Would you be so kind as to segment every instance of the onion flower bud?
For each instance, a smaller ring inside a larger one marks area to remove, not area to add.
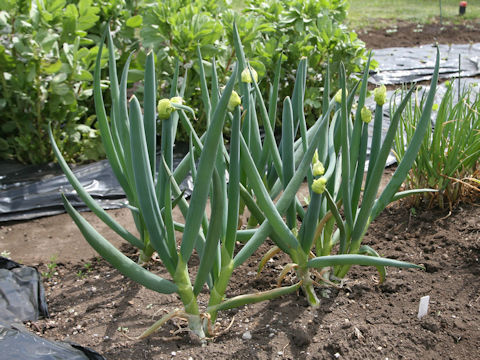
[[[241,99],[237,92],[236,91],[232,91],[227,107],[229,111],[233,111],[235,108],[237,106],[241,104]]]
[[[315,152],[312,159],[312,165],[313,165],[317,162],[319,161],[318,156],[318,150],[315,150]]]
[[[312,189],[315,193],[320,194],[321,194],[325,191],[327,180],[325,177],[320,177],[322,178],[316,179],[314,180],[312,184]]]
[[[372,114],[370,110],[365,106],[361,109],[361,117],[362,121],[368,124],[372,119]]]
[[[317,160],[314,164],[313,167],[313,175],[316,177],[323,175],[325,173],[325,169],[322,163],[321,162]]]
[[[252,68],[249,69],[247,66],[242,72],[241,75],[241,81],[245,83],[252,83],[253,81],[251,76],[252,73],[254,81],[257,82],[258,82],[258,75],[256,71]],[[251,74],[250,73],[251,70]]]
[[[183,104],[183,100],[182,97],[176,96],[177,97],[173,97],[170,99],[171,103],[182,105]]]
[[[164,99],[159,100],[157,107],[158,116],[159,118],[164,120],[169,118],[171,113],[175,110],[174,106],[172,105],[172,101],[169,99],[164,98]]]
[[[386,89],[385,85],[381,85],[381,86],[374,89],[374,99],[377,105],[381,106],[385,104],[386,100]]]
[[[342,98],[342,89],[339,89],[335,95],[334,98],[337,103],[341,104]],[[346,90],[346,96],[348,96],[348,90]]]

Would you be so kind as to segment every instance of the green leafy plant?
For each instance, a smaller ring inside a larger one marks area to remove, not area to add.
[[[116,35],[113,39],[115,47],[117,51],[115,55],[118,66],[122,69],[128,58],[129,60],[128,83],[137,85],[135,89],[137,93],[142,93],[141,81],[143,78],[143,73],[147,50],[142,45],[142,38],[140,34],[141,30],[144,25],[144,19],[146,10],[156,2],[155,0],[137,0],[133,1],[119,0],[113,0],[109,1],[101,0],[92,0],[92,6],[99,9],[98,15],[99,19],[93,27],[89,28],[87,37],[94,44],[98,44],[102,36],[104,27],[109,24],[111,31]],[[133,52],[134,56],[130,56]]]
[[[363,169],[364,154],[359,150],[358,160],[343,154],[350,153],[349,141],[363,151],[366,131],[362,121],[353,122],[349,115],[353,98],[351,94],[347,108],[345,70],[341,72],[342,97],[340,109],[325,91],[323,116],[308,131],[303,111],[304,89],[307,62],[304,58],[300,63],[293,97],[284,99],[282,117],[283,124],[281,145],[277,145],[274,134],[278,89],[273,91],[266,108],[253,70],[246,61],[237,28],[233,26],[233,39],[237,60],[225,88],[219,85],[215,60],[211,64],[211,83],[207,83],[201,51],[197,48],[202,100],[208,129],[199,137],[189,118],[195,111],[182,103],[186,82],[177,87],[180,66],[177,61],[169,97],[156,102],[154,55],[149,53],[145,64],[143,112],[135,95],[126,101],[127,88],[128,60],[118,83],[112,37],[107,29],[105,36],[108,42],[110,89],[112,100],[111,117],[107,117],[102,95],[100,70],[103,39],[97,57],[94,78],[95,105],[103,143],[112,168],[126,195],[140,238],[135,237],[113,219],[91,198],[72,173],[54,142],[52,131],[49,132],[55,154],[63,170],[78,194],[96,215],[127,241],[140,250],[139,263],[146,262],[155,251],[169,274],[165,277],[158,276],[127,257],[114,247],[87,222],[63,196],[65,207],[90,245],[120,272],[148,288],[161,293],[177,293],[185,308],[168,313],[139,337],[147,336],[174,316],[187,318],[190,330],[202,338],[216,333],[212,326],[219,311],[273,298],[303,289],[312,305],[318,305],[310,270],[318,267],[339,266],[339,274],[352,264],[383,266],[419,267],[409,263],[360,254],[353,243],[351,234],[344,231],[350,225],[339,218],[337,204],[331,204],[333,197],[337,203],[354,204],[346,190],[338,191],[334,178],[356,179],[361,176],[349,168]],[[298,281],[292,285],[262,292],[225,299],[225,293],[232,274],[260,245],[267,237],[271,237],[280,249],[289,254],[294,263],[285,269],[296,268]],[[371,180],[364,195],[364,206],[368,209],[367,218],[360,209],[358,217],[364,219],[364,228],[391,198],[405,195],[395,193],[395,183],[384,191],[385,195],[374,203],[371,193],[376,191],[391,142],[385,141],[375,160]],[[326,208],[333,213],[339,230],[330,234],[330,243],[351,244],[342,254],[309,259],[317,222],[327,216]],[[180,123],[189,135],[189,152],[176,168],[172,170],[172,153],[176,130]],[[295,195],[306,177],[313,190],[309,207],[305,213]],[[193,192],[189,204],[183,197],[178,185],[190,172],[194,180]],[[245,205],[253,216],[250,225],[259,224],[257,228],[238,230],[238,217]],[[161,119],[161,162],[156,166],[156,118]],[[202,309],[196,298],[207,284],[209,299],[207,307]],[[199,266],[194,277],[190,274],[188,263],[195,251],[199,258]],[[229,151],[222,141],[226,118],[231,122]],[[396,183],[409,168],[410,155],[394,178]],[[178,205],[185,221],[179,223],[173,218],[172,209]],[[257,108],[265,128],[265,139],[261,141]],[[279,84],[280,66],[279,60],[273,83]],[[303,218],[303,225],[296,231],[296,214]],[[236,254],[234,250],[237,240],[246,244]],[[317,178],[322,173],[320,161],[328,167],[323,178]],[[343,187],[358,185],[358,181],[344,181]],[[415,154],[420,140],[415,140],[410,152]],[[210,217],[205,210],[208,199],[211,206]],[[178,243],[174,231],[183,233]],[[297,128],[301,137],[295,142]],[[422,122],[419,138],[426,125]],[[363,101],[367,85],[363,85]],[[328,76],[324,86],[329,86]],[[347,213],[352,207],[344,207]]]
[[[83,161],[103,157],[103,150],[98,132],[94,125],[94,117],[89,116],[88,107],[92,100],[91,77],[90,71],[98,51],[98,47],[85,46],[92,42],[85,37],[88,29],[95,25],[98,20],[98,8],[91,6],[92,0],[81,0],[75,5],[60,1],[46,0],[48,1],[5,1],[0,7],[0,87],[2,94],[0,101],[1,135],[0,158],[13,158],[26,163],[44,163],[54,158],[48,143],[47,128],[48,122],[54,122],[55,136],[59,143],[59,147],[69,161]]]
[[[46,264],[48,270],[42,273],[42,276],[48,279],[51,279],[55,274],[57,266],[57,255],[52,255],[48,264]]]
[[[385,99],[385,88],[377,89],[375,97],[377,104],[375,112],[374,131],[367,175],[364,181],[368,132],[368,124],[373,116],[364,106],[367,89],[368,70],[365,70],[361,83],[355,116],[351,116],[354,97],[359,83],[347,93],[345,68],[340,69],[340,90],[331,102],[326,91],[323,95],[323,117],[307,132],[303,110],[304,88],[307,64],[305,58],[300,62],[292,101],[285,98],[282,117],[282,137],[280,149],[276,149],[267,129],[263,151],[267,150],[273,161],[273,166],[278,177],[271,182],[273,186],[268,190],[270,174],[265,172],[261,153],[254,149],[261,149],[256,136],[250,136],[250,143],[242,141],[242,164],[246,171],[246,177],[256,197],[259,209],[265,214],[265,219],[259,229],[234,259],[239,262],[253,253],[262,242],[263,229],[270,233],[276,247],[267,253],[260,265],[259,270],[272,255],[280,250],[288,254],[292,260],[282,272],[280,279],[290,270],[295,269],[305,295],[312,306],[319,306],[319,301],[315,293],[313,275],[317,276],[318,281],[330,282],[344,277],[353,264],[376,266],[382,282],[386,276],[385,266],[422,268],[412,264],[380,257],[376,251],[361,243],[369,225],[391,201],[419,192],[428,191],[424,189],[397,193],[415,159],[428,127],[438,76],[439,54],[431,87],[418,125],[403,159],[392,178],[380,195],[376,198],[384,168],[400,121],[400,114],[407,104],[413,90],[407,93],[392,119],[385,139],[381,143],[382,110]],[[309,133],[321,127],[321,135],[317,144],[317,154],[313,161],[313,167],[307,176],[310,189],[310,199],[307,212],[295,211],[296,205],[292,202],[286,206],[280,199],[275,205],[272,199],[276,197],[275,182],[288,189],[290,176],[296,164],[295,159],[312,159],[313,151],[307,152]],[[269,123],[269,118],[265,106],[260,105],[264,125]],[[300,140],[298,144],[293,141],[296,128],[300,130]],[[335,102],[337,108],[330,123],[328,116]],[[297,227],[296,214],[303,218],[301,226]],[[286,223],[282,220],[282,215],[286,215]]]
[[[94,0],[50,0],[40,1],[32,0],[16,1],[6,0],[0,4],[0,87],[2,94],[0,101],[0,158],[13,159],[26,163],[43,163],[53,160],[47,133],[47,122],[53,122],[54,136],[63,155],[69,162],[81,162],[95,160],[105,157],[93,109],[92,72],[98,48],[95,44],[99,42],[104,24],[109,21],[116,34],[116,45],[121,51],[117,60],[123,66],[131,51],[139,49],[139,30],[143,20],[136,7],[143,8],[144,1],[128,2],[121,0],[110,1]],[[145,51],[139,51],[137,57],[131,60],[129,81],[136,81],[145,58]]]
[[[85,263],[83,267],[83,270],[78,270],[76,274],[79,279],[83,279],[87,277],[87,274],[91,272],[92,270],[92,265],[89,261],[88,263]]]
[[[460,201],[465,200],[472,196],[478,196],[480,189],[480,165],[479,161],[480,153],[480,117],[479,113],[480,95],[473,93],[471,88],[459,89],[456,95],[450,82],[439,106],[434,126],[428,126],[424,141],[405,183],[405,190],[420,187],[426,187],[439,190],[433,193],[418,194],[410,200],[416,207],[423,200],[429,208],[437,204],[442,209],[448,204],[450,209]],[[401,161],[405,156],[406,144],[410,143],[420,118],[421,114],[420,108],[425,104],[425,96],[420,97],[416,96],[407,106],[401,118],[401,125],[396,135],[394,148],[397,159]],[[392,108],[396,109],[395,96],[392,101]]]
[[[312,124],[320,111],[318,98],[322,90],[315,85],[324,72],[327,60],[336,66],[341,58],[347,63],[347,72],[359,70],[365,62],[363,43],[342,25],[345,19],[346,2],[296,2],[277,1],[273,3],[256,1],[246,2],[245,7],[223,1],[204,0],[195,2],[143,0],[134,1],[74,0],[16,1],[8,0],[0,3],[0,88],[4,97],[0,100],[0,158],[16,159],[26,163],[44,163],[53,159],[48,142],[46,124],[52,121],[55,139],[67,162],[79,162],[96,160],[104,156],[93,106],[91,72],[101,36],[101,30],[108,21],[115,35],[116,59],[121,68],[129,60],[128,84],[135,84],[136,93],[142,94],[143,67],[148,49],[153,49],[159,79],[158,94],[167,95],[176,59],[180,61],[181,68],[190,69],[184,95],[193,109],[200,110],[203,105],[199,88],[200,76],[199,63],[190,60],[196,57],[198,45],[204,58],[205,78],[210,81],[212,76],[211,61],[215,57],[219,82],[224,83],[229,75],[235,55],[232,41],[232,23],[237,21],[250,65],[267,81],[275,76],[273,71],[281,52],[285,71],[279,81],[282,98],[292,93],[295,68],[301,56],[311,56],[307,79],[308,84],[305,102],[308,123]],[[207,123],[207,112],[201,109],[198,120],[192,124],[198,132],[203,132]],[[184,141],[188,140],[188,133],[180,126],[176,136]],[[262,87],[262,96],[267,99],[273,83]],[[133,50],[136,55],[129,58]]]
[[[325,75],[327,64],[333,69],[333,78],[336,82],[339,71],[340,63],[343,62],[347,73],[360,72],[366,64],[365,46],[354,31],[349,30],[344,23],[347,16],[348,2],[343,0],[327,1],[310,0],[306,1],[274,0],[249,0],[244,12],[249,15],[261,25],[267,28],[258,35],[253,49],[247,46],[246,57],[257,61],[252,66],[258,63],[263,64],[263,69],[267,69],[267,77],[272,78],[277,53],[283,53],[284,59],[283,68],[285,72],[285,78],[281,81],[293,84],[293,73],[302,57],[308,57],[304,104],[308,122],[315,121],[321,110],[322,88],[316,86],[320,77]],[[280,93],[282,99],[293,91],[293,86],[285,86]],[[376,66],[374,61],[370,66]]]
[[[147,9],[144,16],[144,25],[141,30],[141,34],[144,41],[144,46],[154,48],[159,62],[156,66],[169,65],[174,69],[174,61],[177,57],[181,63],[189,63],[196,55],[197,45],[207,60],[225,49],[215,46],[224,33],[220,22],[215,15],[226,10],[226,3],[222,1],[201,0],[197,2],[170,0],[166,1],[158,1]],[[164,64],[164,60],[169,61]],[[194,65],[197,69],[199,65]]]
[[[306,80],[305,109],[309,123],[313,123],[320,113],[322,89],[316,85],[324,74],[327,62],[336,70],[342,59],[347,65],[347,72],[360,71],[366,63],[364,44],[353,31],[349,31],[343,24],[346,15],[347,1],[288,1],[284,0],[268,1],[253,0],[245,2],[245,7],[240,11],[234,11],[223,1],[204,0],[195,2],[181,1],[163,1],[148,7],[144,15],[144,24],[141,31],[145,46],[152,48],[157,58],[157,70],[170,80],[175,59],[179,58],[182,66],[194,70],[189,72],[189,84],[198,84],[200,75],[198,63],[190,61],[196,54],[197,44],[206,60],[217,59],[217,75],[221,83],[229,73],[232,62],[236,57],[233,41],[233,23],[236,23],[243,45],[245,54],[250,64],[266,82],[274,78],[276,65],[281,57],[284,71],[279,79],[280,86],[280,99],[292,94],[295,77],[294,72],[302,56],[309,56],[309,65]],[[200,91],[194,86],[186,86],[185,97],[191,100],[191,107],[198,109],[203,105],[195,98],[200,98]],[[261,88],[263,98],[268,99],[274,84],[270,82]],[[204,117],[200,117],[198,122],[193,125],[200,133],[206,124]],[[208,80],[212,73],[210,63],[204,61],[205,75]]]
[[[227,49],[226,43],[223,39],[224,31],[218,15],[223,13],[227,8],[226,2],[222,1],[201,0],[193,2],[185,0],[170,0],[168,1],[156,1],[146,8],[144,15],[144,23],[141,29],[141,36],[145,47],[152,49],[156,57],[156,67],[159,79],[162,83],[159,87],[162,95],[166,96],[172,79],[176,60],[180,62],[181,67],[192,70],[185,72],[188,81],[184,94],[185,99],[189,99],[189,103],[192,108],[199,111],[199,120],[193,123],[197,132],[202,132],[206,129],[208,115],[206,109],[202,109],[201,92],[198,86],[200,82],[200,70],[198,62],[191,60],[197,58],[197,47],[199,47],[204,60],[203,64],[210,78],[211,72],[211,61],[214,57],[218,59],[223,59]],[[225,81],[225,77],[232,70],[221,66],[222,72],[217,74],[220,82]],[[188,141],[188,134],[180,127],[176,136],[184,141]]]
[[[93,228],[72,206],[64,196],[64,205],[86,239],[95,250],[123,274],[148,288],[161,293],[178,293],[184,306],[183,310],[170,313],[162,318],[141,336],[146,336],[174,316],[180,316],[188,319],[190,329],[201,338],[215,333],[211,326],[215,319],[218,311],[271,298],[296,291],[301,283],[260,293],[244,295],[225,300],[225,292],[235,267],[234,252],[235,242],[248,240],[252,235],[251,230],[237,231],[241,187],[240,179],[242,172],[240,156],[241,100],[233,88],[241,76],[236,65],[226,85],[222,90],[217,81],[214,62],[212,62],[213,79],[210,94],[205,77],[201,75],[202,97],[207,113],[208,130],[201,136],[197,135],[187,115],[193,113],[192,109],[182,104],[185,82],[179,90],[176,86],[179,68],[177,63],[169,99],[163,99],[156,103],[154,60],[153,53],[148,54],[145,66],[143,112],[136,97],[132,96],[128,104],[126,100],[128,64],[124,67],[119,84],[116,72],[115,56],[111,34],[107,31],[112,108],[110,120],[106,115],[100,83],[101,55],[97,57],[94,79],[95,104],[103,143],[112,168],[127,197],[140,238],[134,236],[115,221],[94,201],[77,180],[65,161],[54,141],[52,131],[49,132],[54,152],[64,172],[78,194],[95,214],[127,241],[140,250],[139,263],[147,261],[156,250],[171,279],[166,279],[150,272],[121,253]],[[172,153],[176,130],[180,121],[189,133],[191,150],[173,172],[172,168]],[[290,187],[283,195],[286,202],[291,202],[310,164],[306,159],[301,167],[303,172],[297,171]],[[185,201],[178,185],[189,172],[193,174],[194,186],[190,202]],[[157,114],[162,126],[161,148],[162,160],[157,170],[156,158],[156,124]],[[229,153],[225,150],[222,134],[226,117],[231,119],[232,127]],[[206,283],[209,289],[210,296],[207,308],[202,312],[196,298]],[[195,249],[201,262],[193,282],[187,264]],[[174,221],[171,210],[178,206],[186,222],[182,223]],[[211,206],[211,215],[209,220],[204,209],[209,198]],[[175,230],[183,233],[179,248],[176,241]],[[199,55],[199,73],[204,74],[203,61]],[[227,184],[226,169],[230,175]]]

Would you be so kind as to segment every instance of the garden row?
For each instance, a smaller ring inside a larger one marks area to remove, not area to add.
[[[381,178],[404,110],[409,104],[414,87],[406,93],[392,116],[386,137],[382,140],[383,107],[386,101],[386,89],[383,85],[374,91],[376,106],[374,117],[366,105],[369,59],[361,80],[349,88],[345,68],[341,63],[338,72],[340,90],[330,99],[330,72],[327,66],[322,103],[322,114],[308,130],[305,112],[307,58],[299,60],[292,97],[280,98],[278,86],[274,86],[268,101],[264,101],[258,82],[258,73],[248,64],[235,22],[232,35],[236,56],[235,63],[224,87],[220,81],[215,60],[211,60],[211,78],[208,82],[201,50],[197,48],[203,113],[208,129],[200,134],[194,128],[190,119],[200,117],[185,100],[186,76],[177,87],[181,76],[179,62],[175,66],[169,96],[157,102],[154,59],[153,52],[148,54],[145,62],[143,111],[135,94],[127,101],[128,59],[118,82],[113,38],[107,28],[105,34],[108,46],[112,122],[107,119],[101,87],[101,53],[97,57],[94,78],[94,98],[103,143],[112,168],[126,195],[139,237],[126,230],[94,201],[69,168],[57,147],[50,126],[49,133],[55,154],[63,170],[80,197],[101,220],[140,252],[138,263],[123,254],[91,226],[63,196],[65,208],[91,246],[122,274],[150,289],[162,293],[178,293],[185,309],[166,314],[139,337],[147,336],[173,317],[187,318],[190,330],[202,339],[215,334],[215,320],[219,311],[278,297],[301,289],[311,306],[318,307],[320,303],[314,288],[320,283],[332,284],[342,280],[353,265],[369,265],[377,268],[382,282],[385,278],[387,266],[423,268],[419,265],[381,257],[371,246],[361,244],[370,224],[390,202],[413,194],[435,191],[428,189],[399,190],[415,160],[429,127],[439,70],[439,52],[431,86],[409,143],[391,180],[377,198]],[[278,288],[225,299],[225,293],[234,271],[255,252],[268,236],[276,244],[259,263],[259,273],[266,262],[278,252],[286,253],[292,261],[285,266],[278,279]],[[189,152],[176,168],[172,168],[173,147],[179,125],[189,136]],[[156,252],[169,275],[163,278],[142,266]],[[178,185],[190,172],[194,185],[190,201],[186,201]],[[161,163],[156,165],[156,117],[161,120]],[[308,204],[305,208],[296,195],[305,178],[309,189]],[[276,141],[274,133],[277,108],[281,108],[282,127],[280,145]],[[371,153],[366,167],[369,122],[374,122]],[[247,229],[239,229],[239,217],[247,209],[250,214]],[[280,57],[275,67],[273,84],[278,84],[282,71]],[[209,295],[208,304],[203,309],[197,298],[205,290]],[[296,274],[294,283],[282,286],[284,278],[291,270]],[[223,143],[225,124],[228,120],[230,140],[228,148]],[[172,214],[177,205],[185,222],[176,222]],[[192,256],[199,256],[199,265],[194,272],[189,264]],[[265,138],[260,137],[260,120],[265,128]],[[206,211],[207,201],[211,207],[210,217]],[[182,233],[181,240],[177,242],[176,232]],[[245,244],[236,251],[237,241]]]
[[[190,43],[172,44],[188,33],[185,29],[168,39],[151,40],[151,52],[140,48],[136,56],[115,41],[126,27],[147,39],[147,30],[171,34],[154,21],[147,26],[148,15],[168,16],[168,27],[177,24],[172,19],[186,11],[184,26],[194,26],[193,37],[201,33],[203,8],[191,4],[173,13],[164,13],[165,3],[149,4],[142,15],[129,14],[124,27],[114,28],[115,36],[105,27],[88,50],[89,38],[76,34],[73,48],[57,45],[61,36],[52,32],[32,33],[38,40],[51,38],[51,50],[67,55],[69,49],[83,52],[89,60],[89,67],[67,73],[61,72],[80,59],[78,54],[66,61],[40,59],[37,69],[48,69],[46,95],[51,91],[60,103],[46,100],[40,104],[62,108],[59,104],[85,90],[91,98],[95,109],[89,134],[100,141],[116,177],[125,193],[136,228],[136,233],[128,231],[100,206],[82,186],[66,162],[65,149],[67,125],[58,121],[34,124],[40,134],[46,133],[51,143],[42,145],[53,153],[78,195],[99,218],[139,252],[138,262],[123,254],[89,224],[63,195],[65,208],[91,246],[121,273],[149,289],[166,294],[177,293],[184,307],[164,316],[140,337],[147,336],[173,317],[187,318],[191,331],[203,339],[216,334],[215,323],[218,312],[251,303],[268,300],[301,290],[312,307],[320,306],[315,288],[320,284],[334,285],[341,282],[353,265],[376,266],[381,281],[385,280],[387,266],[422,268],[421,265],[381,257],[373,248],[362,243],[371,222],[393,201],[413,195],[433,194],[432,200],[453,205],[466,191],[478,189],[478,155],[480,151],[478,96],[471,102],[469,89],[459,89],[457,102],[451,85],[439,106],[434,104],[441,56],[437,50],[435,70],[430,88],[421,95],[412,88],[401,93],[399,102],[391,102],[391,116],[386,135],[382,137],[386,89],[383,85],[373,91],[375,106],[374,113],[366,107],[366,98],[371,95],[367,87],[371,58],[367,59],[360,80],[347,76],[354,61],[339,62],[331,52],[319,59],[306,44],[308,58],[297,48],[301,42],[284,34],[276,39],[272,54],[282,49],[286,52],[262,61],[256,37],[249,39],[246,22],[250,12],[277,14],[287,29],[306,30],[283,14],[282,2],[270,2],[247,9],[244,18],[227,9],[222,17],[231,21],[217,28],[227,31],[203,44],[197,39]],[[276,289],[225,298],[226,291],[238,268],[268,239],[275,244],[264,256],[258,267],[259,274],[267,261],[281,251],[291,260],[280,272]],[[83,24],[81,13],[97,25],[98,13],[89,1],[78,2],[78,6],[57,1],[42,9],[32,5],[27,15],[43,24],[53,19],[54,10],[64,20],[71,11],[76,25]],[[391,180],[377,196],[386,161],[394,145],[398,166]],[[251,31],[265,47],[278,33],[256,19],[249,19],[258,27]],[[187,141],[189,151],[177,167],[173,167],[173,148],[178,137]],[[190,202],[185,199],[179,185],[190,173],[194,184]],[[159,276],[156,266],[146,266],[156,252],[166,272]],[[4,50],[2,54],[11,66],[21,66],[29,62],[16,61]],[[298,199],[299,188],[306,181],[309,192],[306,199]],[[298,8],[290,4],[289,11],[314,10],[316,5],[309,3]],[[326,71],[321,77],[308,75],[323,65]],[[239,217],[246,212],[250,215],[245,227],[240,226]],[[77,78],[79,88],[65,82],[70,75]],[[435,130],[431,130],[432,111],[437,111]],[[286,274],[295,273],[292,282],[284,285]],[[315,27],[328,17],[315,15]],[[185,221],[172,217],[177,207]],[[208,295],[208,305],[199,300],[199,294]],[[15,40],[9,50],[21,48]],[[191,266],[194,257],[198,257],[198,266]],[[10,19],[9,13],[2,11],[3,19]],[[157,81],[157,74],[170,80]],[[186,53],[174,50],[181,45]],[[158,148],[157,127],[161,134]],[[302,17],[300,23],[312,25]],[[39,145],[31,154],[42,151]],[[162,161],[157,162],[157,147]],[[54,92],[57,86],[66,92]],[[282,135],[278,143],[275,133]],[[294,65],[288,54],[295,57]]]

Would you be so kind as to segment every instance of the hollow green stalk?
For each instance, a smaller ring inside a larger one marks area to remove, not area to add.
[[[320,305],[320,301],[317,296],[315,292],[314,283],[311,277],[311,273],[309,267],[307,266],[309,253],[304,251],[301,248],[296,251],[291,251],[289,255],[293,261],[297,264],[296,271],[297,277],[301,283],[301,288],[310,306],[317,309]]]
[[[210,293],[210,296],[208,304],[208,309],[215,309],[224,299],[226,290],[233,272],[234,268],[234,263],[231,255],[225,247],[222,247],[221,252],[222,266],[220,270],[220,275]],[[214,323],[216,319],[217,315],[217,310],[208,310],[210,315],[210,320]]]
[[[200,315],[197,299],[193,292],[193,290],[188,271],[187,264],[183,260],[181,256],[178,256],[177,268],[176,269],[173,278],[174,282],[177,286],[179,295],[184,306],[184,310],[188,317],[189,326],[190,330],[194,333],[201,339],[205,338],[205,333]]]

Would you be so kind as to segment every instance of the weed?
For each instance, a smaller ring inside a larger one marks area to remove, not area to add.
[[[79,270],[76,274],[76,275],[79,279],[83,279],[87,277],[87,274],[91,272],[92,270],[92,264],[89,262],[88,262],[84,264],[84,270]]]
[[[56,261],[57,261],[57,255],[52,255],[50,258],[50,262],[46,265],[48,270],[47,271],[42,273],[42,276],[48,279],[50,279],[54,276],[52,275],[57,275],[56,269],[58,265]]]

